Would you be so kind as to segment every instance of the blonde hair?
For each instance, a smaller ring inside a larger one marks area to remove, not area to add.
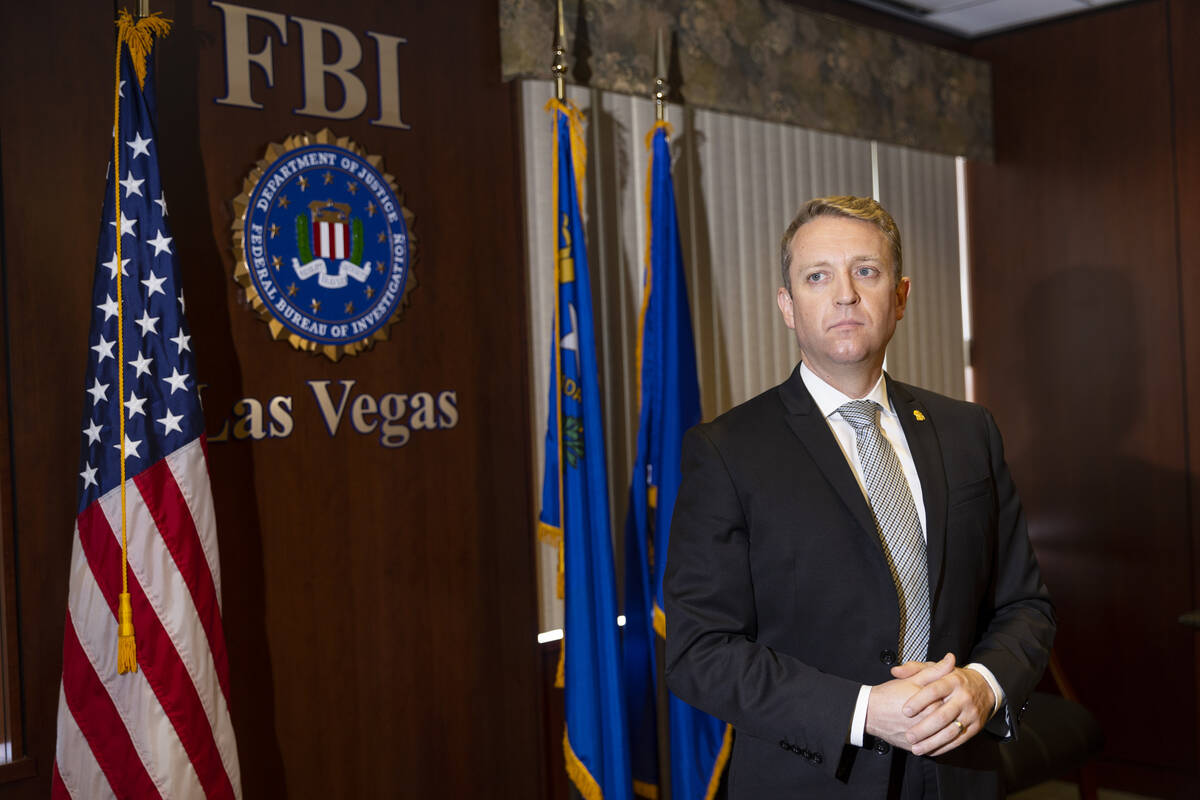
[[[792,259],[791,248],[792,241],[800,228],[817,217],[826,216],[840,217],[862,221],[872,225],[882,232],[892,250],[895,282],[898,284],[902,274],[902,250],[900,232],[893,218],[878,202],[871,198],[851,196],[832,196],[812,199],[803,205],[784,233],[781,243],[782,280],[785,288],[791,292],[790,267]]]

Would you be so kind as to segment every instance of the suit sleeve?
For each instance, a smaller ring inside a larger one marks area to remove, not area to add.
[[[666,624],[666,670],[668,687],[681,699],[733,725],[741,733],[767,740],[808,758],[816,766],[834,775],[847,738],[860,683],[825,673],[757,641],[757,617],[750,556],[751,536],[738,492],[718,449],[701,428],[692,428],[685,437],[682,450],[683,474],[672,521],[664,581]]]
[[[1024,513],[1005,460],[1001,436],[990,413],[982,411],[997,502],[997,543],[995,561],[993,610],[982,637],[971,653],[969,660],[981,663],[991,671],[1005,692],[1006,702],[987,727],[1005,738],[1015,737],[1020,713],[1047,665],[1056,628],[1053,607],[1029,539]]]

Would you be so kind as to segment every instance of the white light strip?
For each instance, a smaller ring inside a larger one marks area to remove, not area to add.
[[[955,161],[957,199],[960,287],[965,389],[966,399],[973,401],[975,396],[973,377],[973,367],[971,363],[972,321],[970,311],[970,289],[965,174],[965,158],[957,157]]]
[[[876,202],[880,202],[880,172],[879,167],[878,144],[876,141],[872,140],[870,144],[871,165],[872,175],[872,188],[873,198]]]
[[[537,640],[539,644],[544,644],[550,642],[561,640],[564,635],[563,629],[558,628],[538,633]],[[616,624],[620,627],[624,627],[626,623],[626,617],[623,615],[618,615]]]

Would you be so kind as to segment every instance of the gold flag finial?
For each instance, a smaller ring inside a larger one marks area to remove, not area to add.
[[[553,74],[555,83],[555,97],[560,102],[564,101],[565,97],[564,77],[566,72],[565,45],[565,30],[562,0],[556,0],[556,29],[553,46],[553,60],[551,70]]]

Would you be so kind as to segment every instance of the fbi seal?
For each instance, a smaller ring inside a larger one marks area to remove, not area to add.
[[[398,320],[415,283],[411,268],[416,246],[411,231],[413,216],[404,206],[391,175],[383,173],[379,156],[370,156],[347,138],[336,138],[327,129],[317,133],[292,136],[281,144],[272,144],[245,180],[242,193],[234,201],[234,250],[237,260],[234,277],[244,289],[248,303],[268,325],[273,338],[286,340],[299,350],[318,352],[337,362],[343,354],[356,355],[388,337],[389,327]]]

